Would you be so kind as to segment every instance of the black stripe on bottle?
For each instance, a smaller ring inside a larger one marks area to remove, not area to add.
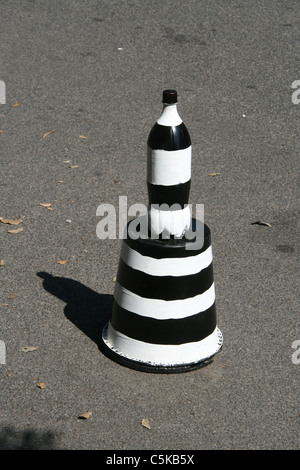
[[[176,345],[198,341],[200,341],[212,333],[216,327],[216,314],[215,303],[208,309],[192,316],[179,319],[160,320],[141,316],[124,309],[118,305],[114,300],[111,318],[111,324],[115,330],[131,338],[148,343],[157,344],[165,344]]]
[[[183,209],[185,204],[188,204],[190,190],[191,180],[187,181],[187,182],[171,186],[157,185],[147,182],[149,200],[149,204],[159,204],[157,205],[166,204],[171,207],[174,204],[179,204]]]
[[[184,238],[174,240],[170,239],[164,240],[152,239],[148,237],[148,233],[142,233],[140,238],[131,237],[130,221],[127,226],[127,238],[122,241],[128,245],[128,246],[142,255],[158,259],[167,258],[179,258],[192,256],[196,256],[206,250],[211,244],[210,228],[204,224],[204,242],[202,245],[202,237],[198,237],[198,241],[193,242],[195,243],[190,242],[191,246],[189,249],[188,243]],[[192,218],[192,230],[196,232],[196,219]]]
[[[149,147],[153,149],[168,150],[166,151],[178,150],[187,148],[191,145],[191,141],[190,136],[186,127],[184,123],[176,126],[165,126],[155,123],[150,132],[147,143]]]
[[[122,259],[120,259],[117,277],[117,282],[128,290],[142,297],[146,298],[168,300],[186,299],[201,294],[210,288],[213,282],[213,268],[212,263],[206,268],[202,270],[198,273],[184,276],[153,276],[128,266]]]

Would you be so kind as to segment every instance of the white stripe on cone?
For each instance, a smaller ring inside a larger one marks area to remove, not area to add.
[[[124,242],[121,249],[121,257],[126,264],[134,269],[138,270],[150,275],[157,276],[183,276],[195,274],[208,267],[213,261],[212,249],[211,245],[203,252],[194,256],[190,256],[179,258],[166,258],[158,259],[143,255],[131,248]]]
[[[114,293],[114,298],[120,307],[144,317],[154,318],[159,320],[176,319],[182,319],[203,312],[212,306],[215,300],[215,288],[213,283],[208,290],[203,293],[190,298],[175,300],[167,300],[147,298],[142,297],[132,292],[120,285],[116,281]]]
[[[154,366],[172,366],[196,363],[204,360],[212,356],[218,352],[222,345],[222,335],[220,331],[217,327],[212,334],[198,342],[194,342],[177,345],[165,345],[146,343],[142,341],[136,340],[116,331],[109,322],[107,334],[104,340],[108,347],[120,355],[128,359],[139,361]]]

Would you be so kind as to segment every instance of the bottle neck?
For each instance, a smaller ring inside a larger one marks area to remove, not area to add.
[[[182,119],[180,117],[178,113],[177,107],[177,103],[171,104],[165,104],[164,102],[162,113],[158,119],[157,118],[157,122],[159,125],[168,126],[176,126],[181,124],[182,123]]]

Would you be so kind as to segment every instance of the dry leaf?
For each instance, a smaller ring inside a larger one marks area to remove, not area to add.
[[[14,219],[3,219],[1,216],[0,218],[0,222],[4,224],[17,225],[21,224],[23,221],[20,219],[12,220]]]
[[[82,139],[86,139],[87,137],[83,135],[79,135],[79,138]]]
[[[39,203],[40,206],[48,208],[52,206],[52,203]]]
[[[217,172],[215,173],[209,173],[208,176],[218,176],[222,174]]]
[[[142,426],[148,428],[146,429],[151,429],[151,427],[148,419],[147,418],[143,418],[145,419],[142,419]]]
[[[251,223],[251,225],[261,225],[269,227],[271,227],[271,224],[269,223],[258,220],[258,221]]]
[[[12,103],[11,107],[16,107],[21,105],[19,104],[21,103],[17,102],[13,104]]]
[[[37,350],[37,348],[32,346],[26,346],[21,349],[23,353],[24,352],[31,352]]]
[[[57,131],[57,129],[52,129],[54,130],[49,131],[43,135],[43,139],[47,137],[49,135]]]
[[[77,168],[80,166],[78,165],[70,165],[69,168]]]
[[[0,266],[4,266],[5,265],[5,261],[4,260],[0,260]]]
[[[0,134],[3,134],[5,132],[2,130],[0,130]]]
[[[58,183],[64,183],[64,180],[59,180]]]
[[[45,389],[46,388],[46,384],[42,382],[40,382],[36,384],[37,386],[38,387],[42,389]]]
[[[19,227],[19,228],[12,230],[8,230],[8,233],[15,234],[19,233],[19,232],[23,231],[23,228]]]
[[[92,411],[88,411],[88,412],[82,414],[78,416],[78,419],[86,419],[90,418],[91,414],[92,416]]]
[[[60,264],[62,265],[67,263],[69,261],[65,260],[60,260],[55,263]]]

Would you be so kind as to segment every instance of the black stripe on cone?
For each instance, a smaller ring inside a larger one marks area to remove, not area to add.
[[[200,341],[209,335],[212,334],[216,327],[216,314],[215,303],[206,310],[197,314],[187,317],[176,319],[158,320],[154,318],[144,317],[124,309],[114,302],[111,319],[111,324],[113,328],[127,336],[147,343],[167,345],[177,345]]]
[[[209,289],[213,283],[213,270],[212,263],[206,268],[195,274],[173,277],[172,275],[166,276],[153,276],[130,267],[121,259],[119,263],[119,269],[117,277],[117,282],[128,290],[140,296],[155,299],[161,299],[167,301],[189,298],[203,293]]]

